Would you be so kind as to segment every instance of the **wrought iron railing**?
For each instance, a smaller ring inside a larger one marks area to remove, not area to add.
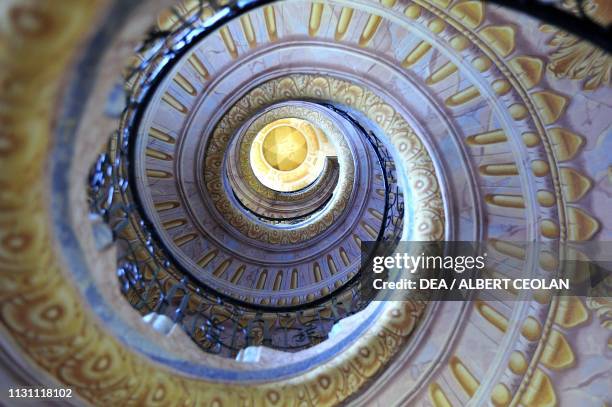
[[[259,307],[241,302],[203,286],[182,269],[163,245],[141,207],[137,195],[128,187],[131,183],[132,146],[141,115],[156,85],[174,60],[185,52],[188,44],[196,38],[207,34],[228,20],[262,2],[242,2],[240,6],[227,7],[221,18],[213,18],[205,21],[199,20],[207,3],[200,1],[198,7],[187,16],[177,13],[178,24],[170,31],[153,30],[138,53],[142,56],[140,63],[130,69],[126,77],[126,108],[122,117],[121,130],[113,136],[106,152],[100,155],[92,170],[90,178],[90,210],[104,219],[112,230],[119,257],[117,261],[117,272],[123,294],[133,307],[143,315],[162,315],[181,327],[193,341],[205,351],[232,357],[245,347],[259,345],[287,351],[301,350],[325,340],[332,326],[341,319],[362,310],[369,302],[369,298],[363,296],[361,273],[357,274],[342,287],[323,298],[304,305],[279,308]],[[393,161],[385,146],[372,134],[361,132],[376,152],[385,177],[385,215],[379,236],[379,241],[398,241],[403,227],[403,199],[397,183]]]
[[[404,204],[403,195],[398,184],[395,162],[384,143],[372,131],[368,131],[356,118],[341,106],[333,104],[324,104],[322,105],[338,114],[350,122],[362,136],[373,148],[377,157],[382,170],[385,187],[385,206],[383,216],[384,221],[379,235],[376,240],[380,242],[385,242],[390,249],[393,249],[393,243],[399,242],[403,226],[404,210]]]
[[[168,252],[155,236],[138,205],[133,199],[123,172],[129,165],[129,157],[126,150],[116,148],[123,143],[122,134],[111,141],[108,151],[101,155],[93,167],[90,179],[90,209],[106,219],[113,232],[119,254],[117,272],[123,294],[136,310],[144,316],[152,313],[169,318],[172,324],[178,324],[205,351],[234,357],[242,348],[256,344],[287,351],[295,351],[309,347],[326,339],[331,327],[342,318],[362,310],[369,302],[362,288],[362,275],[358,273],[340,289],[320,301],[296,308],[287,307],[274,310],[247,305],[202,286],[168,256]],[[380,242],[398,241],[403,227],[403,196],[398,186],[392,157],[382,142],[371,133],[362,132],[363,137],[371,144],[379,160],[385,180],[386,201],[383,224],[378,238]]]

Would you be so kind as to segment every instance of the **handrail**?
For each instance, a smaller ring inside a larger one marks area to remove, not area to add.
[[[115,147],[119,140],[115,139],[107,152],[100,155],[92,170],[90,181],[90,209],[109,223],[122,256],[118,260],[117,275],[121,283],[122,291],[132,305],[144,315],[152,312],[165,315],[178,325],[205,351],[234,357],[239,350],[251,344],[262,344],[279,350],[294,351],[303,349],[324,340],[332,326],[342,318],[362,310],[370,301],[362,293],[362,276],[358,272],[339,292],[334,293],[323,302],[310,304],[304,309],[279,308],[275,310],[263,309],[238,303],[232,299],[218,295],[192,280],[186,272],[171,285],[165,286],[173,273],[169,270],[179,268],[165,255],[165,251],[153,237],[144,222],[138,222],[140,239],[137,243],[125,237],[124,230],[134,223],[131,215],[139,215],[137,206],[128,204],[117,198],[120,191],[127,189],[127,183],[119,175],[117,169],[125,158]],[[386,243],[399,241],[403,225],[404,210],[402,194],[397,183],[393,159],[383,143],[373,133],[365,132],[362,126],[359,132],[373,148],[379,161],[385,181],[385,203],[384,216],[378,240]],[[283,326],[282,320],[299,320],[299,329]],[[200,299],[198,307],[194,310],[187,307],[195,295]],[[352,123],[359,123],[351,118]]]
[[[324,297],[306,304],[281,307],[260,306],[240,301],[206,287],[194,279],[176,262],[157,236],[140,205],[138,197],[128,188],[134,178],[131,170],[134,157],[133,143],[142,113],[159,81],[174,60],[186,50],[188,41],[212,31],[221,23],[246,11],[248,7],[238,8],[232,6],[224,17],[204,26],[194,28],[195,21],[186,20],[171,33],[152,32],[142,51],[149,55],[128,75],[127,82],[132,86],[127,96],[127,105],[122,120],[122,129],[112,138],[107,151],[99,156],[90,176],[90,210],[104,219],[112,229],[119,255],[116,272],[123,293],[134,308],[144,315],[151,313],[164,315],[180,326],[204,351],[232,357],[247,346],[260,345],[287,351],[301,350],[325,340],[332,326],[341,319],[362,310],[370,301],[362,296],[362,276],[360,271],[339,289]],[[366,132],[354,118],[344,111],[375,151],[385,179],[385,202],[384,217],[377,241],[398,241],[403,227],[403,196],[397,184],[393,160],[385,146],[374,134]],[[171,51],[163,48],[175,42]]]

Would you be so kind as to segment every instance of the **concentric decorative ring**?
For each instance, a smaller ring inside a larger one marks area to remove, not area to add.
[[[313,103],[295,101],[272,105],[246,122],[238,132],[228,149],[226,163],[228,179],[233,192],[242,204],[257,214],[273,219],[299,218],[317,212],[317,216],[322,216],[326,213],[334,212],[337,208],[331,205],[322,206],[331,199],[333,193],[340,196],[350,196],[355,178],[355,167],[350,165],[341,170],[338,161],[338,151],[334,145],[340,146],[342,153],[347,155],[342,161],[353,162],[353,156],[349,149],[344,132],[354,132],[351,128],[329,115],[333,113]],[[314,120],[323,123],[327,131],[331,131],[332,144],[321,130],[317,130],[319,134],[313,132],[311,143],[314,146],[309,160],[301,169],[303,176],[298,181],[307,187],[288,194],[279,192],[262,184],[253,170],[254,163],[252,159],[254,141],[263,129],[278,120],[287,120],[283,117],[294,117],[295,119],[307,121]],[[340,177],[345,178],[347,182],[337,183]],[[246,103],[243,99],[240,103]]]

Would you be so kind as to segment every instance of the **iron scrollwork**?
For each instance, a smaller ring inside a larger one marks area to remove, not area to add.
[[[228,357],[235,357],[241,349],[251,346],[264,346],[290,352],[302,350],[325,340],[334,324],[343,318],[364,309],[370,301],[361,295],[361,277],[359,272],[335,292],[316,301],[298,306],[279,307],[272,309],[241,302],[203,286],[178,265],[156,235],[139,204],[138,197],[130,190],[131,146],[139,121],[140,113],[146,106],[153,89],[164,69],[185,50],[185,45],[199,36],[205,35],[224,21],[204,24],[199,18],[205,3],[200,2],[192,18],[181,16],[175,28],[169,32],[152,31],[140,52],[145,58],[128,72],[126,79],[127,103],[122,119],[121,130],[113,136],[107,149],[94,164],[90,178],[90,211],[102,217],[112,231],[118,255],[116,273],[123,295],[141,315],[160,315],[169,320],[172,327],[178,325],[204,351]],[[404,219],[403,196],[397,184],[393,159],[382,142],[374,134],[359,131],[376,152],[385,180],[385,202],[384,219],[377,241],[399,241]],[[244,11],[232,6],[226,14],[227,18]]]

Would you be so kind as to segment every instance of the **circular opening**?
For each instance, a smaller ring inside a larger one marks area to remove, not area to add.
[[[269,165],[275,169],[281,171],[292,171],[302,164],[306,158],[308,150],[307,142],[303,134],[297,128],[287,125],[281,125],[271,129],[265,137],[262,146],[264,158]]]
[[[322,173],[325,162],[325,158],[330,152],[324,148],[327,144],[326,137],[317,126],[308,121],[292,117],[273,120],[258,131],[250,147],[249,158],[251,167],[255,176],[265,186],[278,192],[293,192],[301,190],[311,184]]]

